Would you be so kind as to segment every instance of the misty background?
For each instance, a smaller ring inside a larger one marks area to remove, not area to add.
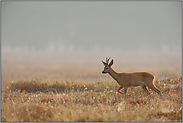
[[[139,1],[135,2],[119,1],[74,1],[34,2],[2,1],[2,31],[1,44],[2,66],[2,72],[9,74],[12,69],[23,71],[22,69],[30,70],[36,67],[35,71],[48,71],[53,73],[50,68],[45,68],[45,66],[55,66],[59,71],[61,66],[65,66],[64,70],[68,68],[68,63],[74,67],[74,62],[79,66],[72,71],[76,70],[87,73],[86,77],[92,74],[89,73],[91,68],[95,68],[95,73],[102,76],[101,73],[103,66],[100,60],[105,60],[105,57],[110,57],[114,59],[114,69],[121,72],[124,71],[148,71],[164,77],[170,75],[174,76],[180,74],[181,74],[181,22],[181,1]],[[72,73],[68,70],[68,74]],[[85,66],[82,69],[81,66]],[[174,71],[177,71],[176,75]]]
[[[181,52],[181,2],[171,2],[149,1],[144,2],[108,1],[109,2],[92,1],[84,2],[84,1],[68,2],[64,1],[56,2],[8,2],[2,1],[2,48],[9,47],[26,48],[30,50],[43,50],[47,49],[58,50],[100,50],[105,49],[127,51],[135,50],[136,51],[152,51],[156,50],[161,51],[177,51]]]

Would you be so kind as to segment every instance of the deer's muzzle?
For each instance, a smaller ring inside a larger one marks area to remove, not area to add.
[[[103,71],[102,71],[103,74],[107,73]]]

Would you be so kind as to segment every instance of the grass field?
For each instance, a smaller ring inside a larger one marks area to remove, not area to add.
[[[2,55],[1,92],[1,121],[4,122],[39,122],[50,121],[55,122],[68,121],[72,122],[93,121],[100,121],[111,122],[115,121],[137,122],[182,122],[182,85],[181,66],[179,62],[158,62],[155,64],[143,64],[132,62],[123,62],[121,65],[117,59],[113,66],[114,70],[119,72],[128,71],[126,72],[135,71],[146,71],[150,72],[156,76],[155,84],[162,92],[162,97],[150,89],[151,95],[146,94],[141,87],[132,87],[128,89],[127,95],[116,93],[119,86],[109,75],[102,75],[103,66],[100,59],[97,62],[89,60],[83,61],[73,61],[69,59],[55,59],[57,57],[41,59],[38,57],[32,56],[29,58],[24,59],[24,56],[19,59],[19,56],[9,57],[7,53],[6,57]]]

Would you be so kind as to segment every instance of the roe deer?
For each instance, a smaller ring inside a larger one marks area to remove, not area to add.
[[[148,88],[150,88],[154,91],[161,95],[161,91],[155,87],[154,82],[155,76],[150,73],[146,72],[140,72],[124,73],[118,73],[114,71],[111,67],[113,64],[113,58],[109,64],[108,63],[110,58],[106,58],[106,62],[102,61],[102,62],[104,65],[104,70],[102,72],[103,74],[107,73],[114,79],[115,79],[120,86],[120,88],[118,90],[119,93],[122,93],[119,91],[123,88],[124,88],[124,92],[126,97],[127,88],[131,86],[141,86],[144,91],[148,94],[150,94]]]

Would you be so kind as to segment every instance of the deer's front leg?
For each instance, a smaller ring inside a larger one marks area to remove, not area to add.
[[[128,87],[124,87],[124,92],[126,97],[126,95]]]
[[[120,91],[123,87],[121,87],[118,89],[118,93],[121,93],[122,94]]]

